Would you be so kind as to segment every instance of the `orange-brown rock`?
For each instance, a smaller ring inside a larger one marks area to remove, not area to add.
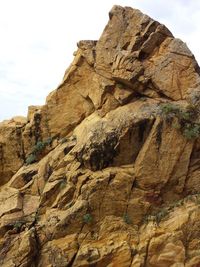
[[[25,159],[23,143],[22,138],[23,131],[27,121],[26,118],[20,117],[16,117],[12,119],[4,121],[0,123],[0,183],[1,185],[8,181],[23,164]]]
[[[136,10],[129,7],[114,6],[109,14],[109,21],[99,41],[80,41],[73,62],[66,71],[62,83],[48,97],[44,106],[29,106],[27,119],[19,117],[0,123],[0,267],[62,267],[66,266],[83,267],[89,266],[106,267],[200,267],[200,113],[199,108],[200,100],[200,74],[198,65],[193,55],[182,41],[175,38],[165,26]]]

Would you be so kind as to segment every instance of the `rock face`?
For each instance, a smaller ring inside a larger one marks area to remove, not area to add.
[[[114,6],[109,14],[109,21],[99,41],[80,41],[73,62],[67,70],[59,87],[48,96],[44,106],[30,106],[27,119],[18,117],[0,124],[0,267],[62,267],[66,266],[129,267],[196,267],[200,266],[200,111],[200,73],[198,64],[184,42],[175,38],[167,28],[138,10],[127,7]]]

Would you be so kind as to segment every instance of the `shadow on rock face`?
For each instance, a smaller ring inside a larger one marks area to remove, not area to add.
[[[124,129],[120,132],[118,128],[108,132],[102,130],[102,134],[98,132],[95,137],[95,131],[89,141],[90,142],[85,143],[80,150],[76,153],[76,157],[81,164],[85,167],[93,171],[101,170],[109,166],[119,166],[134,163],[135,160],[142,146],[145,141],[152,126],[153,121],[149,119],[144,119],[132,124],[132,127],[128,127]]]
[[[119,141],[119,137],[117,133],[115,132],[109,132],[103,141],[99,142],[94,143],[94,142],[89,145],[87,144],[83,147],[81,151],[77,153],[77,159],[86,167],[87,167],[93,171],[100,170],[104,168],[109,166],[113,161],[114,158],[117,154],[117,146]]]

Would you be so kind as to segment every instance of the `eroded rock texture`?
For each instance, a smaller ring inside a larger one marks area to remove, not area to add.
[[[67,70],[59,87],[48,96],[44,106],[30,106],[27,119],[18,117],[0,124],[0,267],[63,267],[67,266],[128,267],[196,267],[200,266],[200,123],[199,116],[200,82],[199,67],[193,55],[182,41],[175,38],[167,28],[138,10],[127,7],[114,6],[109,14],[109,21],[99,41],[80,41],[73,63]]]

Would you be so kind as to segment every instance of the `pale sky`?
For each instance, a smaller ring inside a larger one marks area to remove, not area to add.
[[[73,59],[73,53],[76,49],[76,43],[80,40],[87,39],[98,40],[108,20],[108,13],[114,4],[125,6],[129,6],[139,9],[153,18],[163,23],[171,30],[175,37],[180,38],[187,44],[194,54],[198,62],[200,62],[200,47],[199,43],[200,35],[200,0],[126,0],[122,1],[118,0],[103,0],[99,1],[91,0],[0,0],[0,120],[7,119],[17,115],[26,115],[28,106],[31,105],[40,105],[45,103],[45,98],[52,90],[56,88],[61,81],[65,71]]]

